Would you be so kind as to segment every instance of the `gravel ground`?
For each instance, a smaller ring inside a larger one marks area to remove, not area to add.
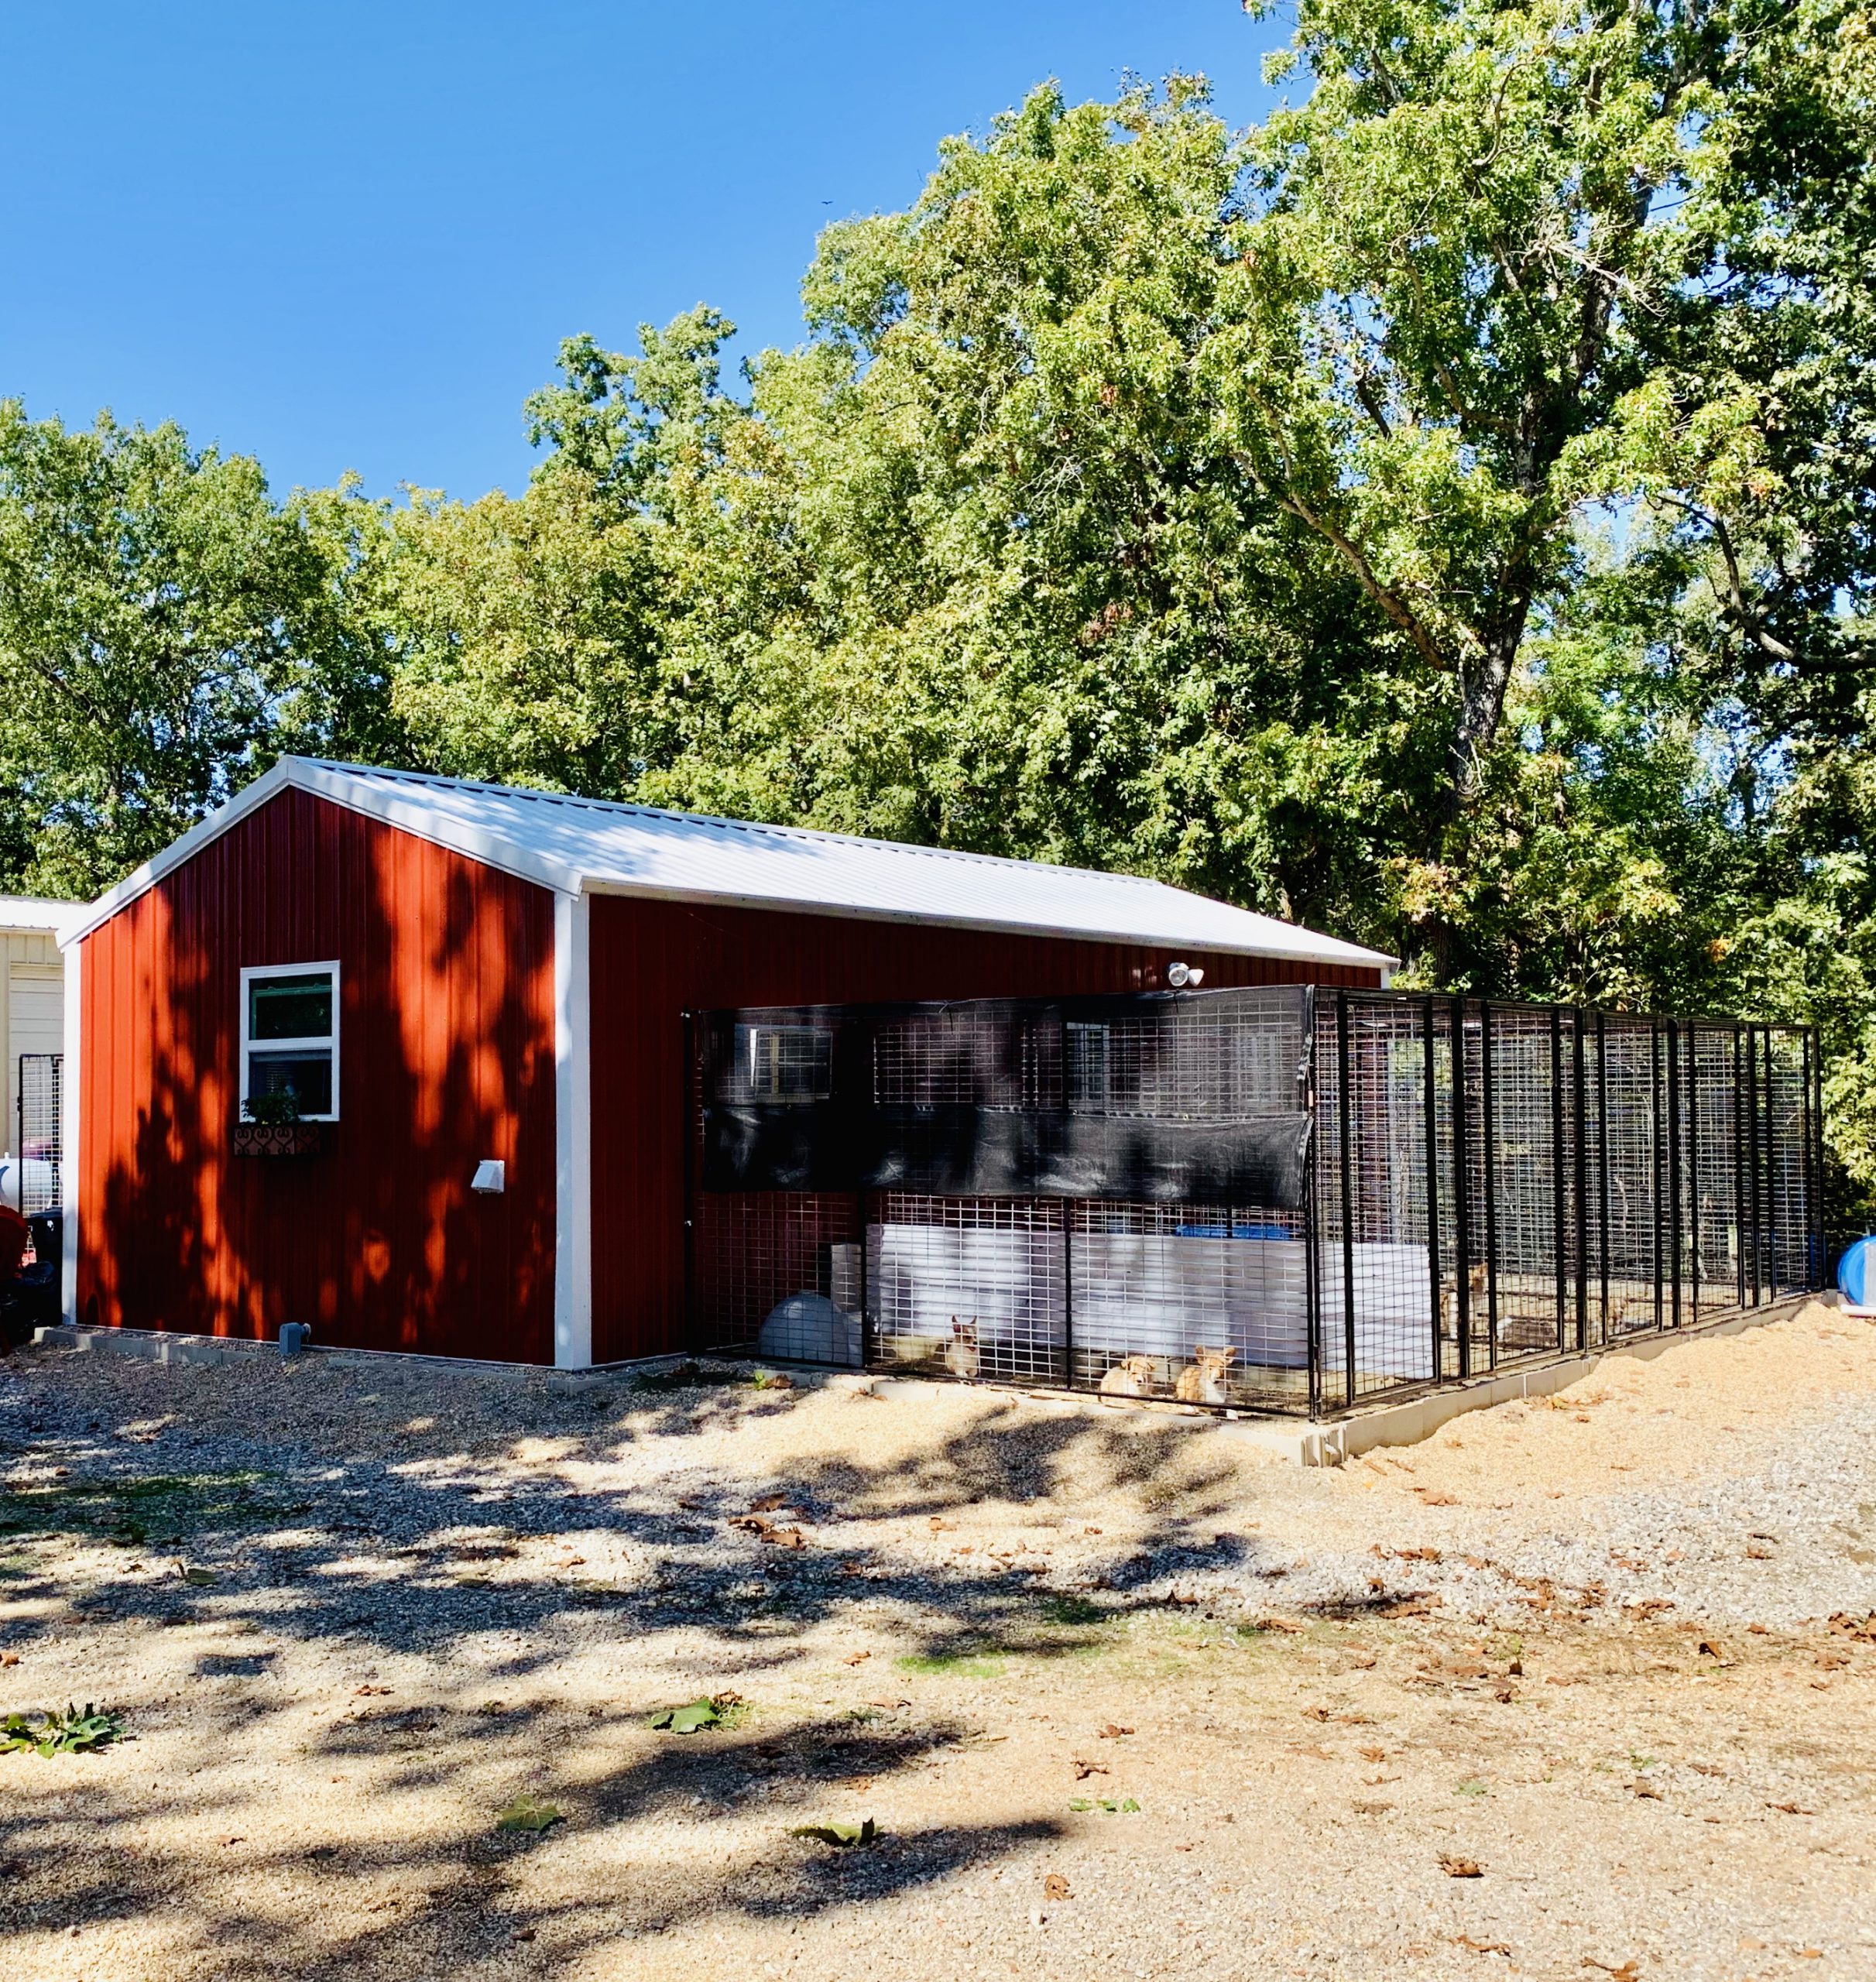
[[[1876,1329],[1816,1307],[1789,1321],[1602,1367],[1557,1399],[1464,1418],[1428,1444],[1303,1472],[1203,1421],[1149,1408],[1089,1412],[972,1388],[879,1399],[852,1385],[778,1391],[732,1380],[559,1393],[532,1379],[319,1359],[192,1368],[43,1351],[0,1366],[0,1715],[94,1701],[120,1713],[129,1739],[89,1755],[0,1754],[0,1977],[181,1982],[265,1977],[645,1978],[699,1976],[1060,1977],[1876,1976],[1876,1901],[1869,1875],[1876,1730]],[[724,1724],[687,1736],[650,1729],[653,1710],[714,1695]],[[792,1828],[871,1818],[871,1847],[839,1850]],[[497,1828],[520,1796],[561,1813],[540,1833]]]

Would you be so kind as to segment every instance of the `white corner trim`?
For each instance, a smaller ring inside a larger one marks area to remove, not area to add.
[[[80,1241],[79,1186],[81,1122],[82,979],[83,946],[74,942],[63,952],[63,1057],[62,1069],[60,1140],[63,1255],[61,1273],[61,1308],[67,1324],[77,1326],[78,1251]]]
[[[585,1369],[592,1364],[591,1111],[589,899],[584,893],[558,892],[554,902],[556,1198],[554,1288],[554,1361],[559,1369]]]

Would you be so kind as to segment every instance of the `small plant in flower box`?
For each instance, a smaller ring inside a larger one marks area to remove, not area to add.
[[[296,1094],[289,1088],[249,1096],[242,1104],[243,1117],[235,1127],[234,1154],[238,1156],[298,1156],[317,1153],[321,1147],[321,1124],[302,1120]]]

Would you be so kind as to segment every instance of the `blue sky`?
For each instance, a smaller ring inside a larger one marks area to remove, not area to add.
[[[259,455],[278,492],[356,470],[380,493],[408,482],[467,496],[523,484],[530,467],[520,403],[549,375],[561,338],[588,330],[614,348],[701,300],[729,314],[750,349],[798,335],[797,284],[818,228],[832,218],[907,204],[946,132],[981,129],[1037,81],[1055,74],[1076,99],[1111,93],[1122,73],[1203,69],[1234,122],[1267,108],[1257,63],[1283,27],[1250,22],[1231,0],[950,0],[942,7],[729,0],[711,7],[571,0],[206,2],[15,0],[0,19],[0,62],[9,81],[0,130],[0,393],[79,423],[107,405],[124,421],[178,419],[196,441]]]

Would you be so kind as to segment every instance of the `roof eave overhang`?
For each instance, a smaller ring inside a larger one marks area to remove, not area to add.
[[[595,897],[664,900],[902,925],[934,926],[1007,936],[1022,935],[1069,941],[1123,943],[1144,948],[1250,957],[1265,961],[1383,971],[1395,968],[1397,958],[1329,938],[1319,947],[1303,945],[1291,948],[1252,941],[1234,941],[1192,934],[1176,934],[1138,928],[1061,925],[1029,920],[1015,921],[769,896],[637,886],[611,879],[588,879],[585,891]]]

